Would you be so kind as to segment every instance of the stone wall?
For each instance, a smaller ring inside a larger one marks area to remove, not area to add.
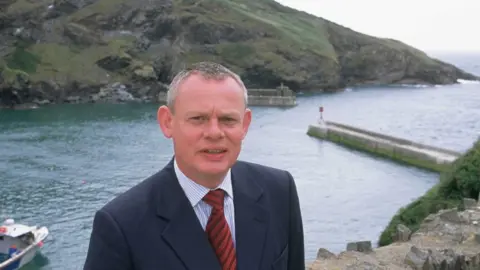
[[[296,106],[296,99],[293,95],[293,97],[273,96],[249,96],[248,103],[249,101],[249,106]]]
[[[424,145],[393,137],[341,124],[330,122],[326,122],[321,125],[310,125],[307,132],[308,135],[324,139],[355,149],[367,152],[407,164],[426,169],[438,172],[442,172],[446,170],[454,160],[460,156],[460,153],[452,151]],[[443,153],[439,155],[432,153],[432,151]]]
[[[418,143],[413,141],[400,138],[368,130],[362,129],[348,125],[335,122],[331,121],[326,121],[326,124],[343,128],[363,133],[376,137],[383,139],[390,140],[403,145],[407,145],[423,149],[426,149],[441,152],[448,154],[460,156],[462,154],[461,153],[454,151],[437,147],[432,146]]]
[[[400,224],[394,236],[395,242],[390,245],[374,249],[370,241],[365,241],[348,243],[345,251],[338,254],[333,253],[321,247],[317,254],[317,259],[311,264],[307,266],[308,270],[332,269],[341,270],[367,269],[374,270],[403,270],[407,269],[418,270],[467,270],[480,269],[480,203],[472,199],[464,199],[462,210],[454,209],[441,210],[437,213],[429,215],[423,222],[418,230],[412,233],[406,226]]]
[[[287,87],[282,84],[280,86],[274,89],[248,89],[249,105],[254,106],[296,106],[296,96],[295,92],[291,90]]]

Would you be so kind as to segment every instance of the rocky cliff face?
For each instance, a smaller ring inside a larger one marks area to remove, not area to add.
[[[248,87],[257,88],[273,88],[283,83],[294,90],[335,90],[351,85],[385,83],[453,84],[459,79],[474,80],[478,78],[446,63],[430,58],[422,52],[397,41],[375,38],[358,33],[331,22],[283,6],[271,0],[232,0],[228,1],[212,0],[35,0],[0,0],[0,103],[4,105],[22,104],[29,102],[44,103],[55,102],[96,102],[106,95],[111,100],[151,100],[156,98],[178,69],[189,63],[202,60],[211,60],[223,63],[242,75]]]
[[[425,219],[418,230],[413,233],[405,226],[399,225],[394,236],[396,242],[380,248],[372,249],[370,242],[349,243],[346,251],[336,255],[325,249],[319,249],[317,260],[307,268],[311,270],[330,269],[346,270],[351,269],[369,269],[374,270],[379,269],[397,270],[405,269],[424,270],[428,269],[457,270],[467,270],[480,269],[480,203],[472,199],[464,199],[464,212],[456,209],[450,209],[440,210],[437,214],[432,214]]]

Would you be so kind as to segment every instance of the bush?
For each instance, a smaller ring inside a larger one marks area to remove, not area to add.
[[[19,70],[23,71],[27,73],[34,73],[36,70],[37,66],[41,59],[37,56],[28,51],[23,47],[22,46],[18,46],[11,55],[7,56],[7,59],[6,57],[8,67],[15,70]]]
[[[453,199],[472,198],[477,199],[480,191],[480,140],[478,140],[473,147],[454,163],[451,170],[442,175],[439,186],[439,194],[442,198]]]
[[[382,233],[378,242],[378,246],[384,246],[392,243],[395,231],[398,224],[403,224],[408,227],[413,231],[417,230],[424,219],[430,214],[435,213],[442,209],[457,207],[461,206],[462,198],[468,198],[479,199],[480,187],[480,138],[466,153],[456,160],[448,170],[440,176],[440,182],[429,190],[427,193],[405,207],[400,209],[396,215],[392,219],[387,227]]]

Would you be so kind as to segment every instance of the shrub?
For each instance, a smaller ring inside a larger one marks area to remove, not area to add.
[[[378,246],[384,246],[393,242],[392,238],[398,224],[403,224],[408,227],[413,231],[417,230],[424,219],[430,214],[435,213],[442,209],[457,207],[461,205],[463,198],[468,198],[479,199],[480,185],[480,138],[466,153],[456,160],[446,172],[440,175],[440,180],[438,184],[433,187],[424,195],[399,210],[382,233],[378,242]]]
[[[19,70],[23,71],[27,73],[34,73],[36,70],[37,66],[40,61],[39,57],[26,50],[25,48],[21,46],[17,46],[12,54],[6,57],[8,67],[12,69]]]

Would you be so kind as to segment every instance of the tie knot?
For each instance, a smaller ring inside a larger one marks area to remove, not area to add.
[[[204,197],[203,200],[208,204],[214,208],[219,209],[223,209],[224,203],[224,198],[225,194],[223,190],[221,189],[215,189],[217,190],[212,190],[207,193]]]

